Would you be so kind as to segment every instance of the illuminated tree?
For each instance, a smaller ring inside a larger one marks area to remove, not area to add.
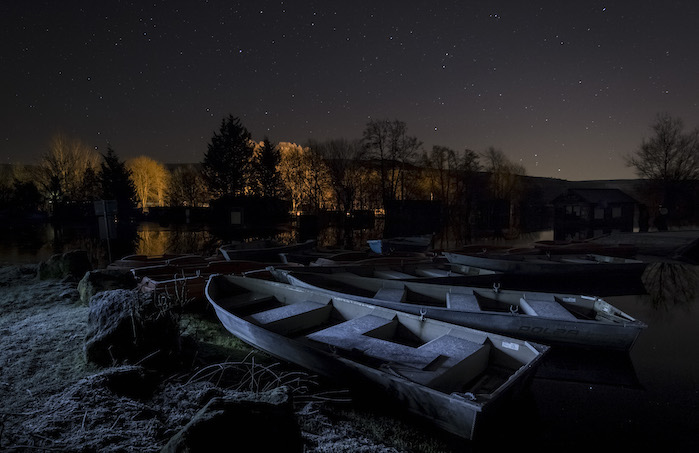
[[[81,201],[85,199],[85,179],[88,169],[92,171],[93,177],[99,163],[99,156],[94,150],[84,144],[78,139],[72,139],[62,133],[52,136],[48,150],[41,158],[39,165],[38,182],[48,194],[48,198],[54,203],[66,201]]]
[[[136,192],[136,198],[142,211],[146,211],[150,205],[164,206],[165,199],[169,181],[169,173],[165,167],[160,163],[146,156],[140,156],[126,162],[126,165],[131,174],[131,178],[133,182]]]
[[[369,157],[379,159],[381,179],[381,190],[384,201],[397,199],[399,193],[403,194],[403,187],[406,165],[412,163],[418,151],[422,144],[416,137],[408,135],[406,123],[396,120],[392,122],[388,120],[372,120],[367,124],[363,137],[363,142]]]
[[[195,207],[205,205],[209,200],[209,196],[207,188],[202,175],[198,168],[194,165],[187,165],[178,167],[172,171],[168,193],[169,204],[172,206],[188,206]]]
[[[202,164],[202,173],[212,195],[217,198],[227,194],[234,195],[242,195],[247,185],[246,177],[250,174],[250,169],[254,143],[251,142],[251,136],[247,129],[243,126],[238,118],[230,115],[222,120],[219,133],[215,133],[208,145],[208,150],[205,154]]]
[[[310,148],[291,143],[281,142],[279,146],[280,158],[279,172],[282,180],[291,197],[293,210],[308,209],[316,211],[329,205],[331,197],[331,189],[330,180],[327,169],[320,154],[313,152]]]

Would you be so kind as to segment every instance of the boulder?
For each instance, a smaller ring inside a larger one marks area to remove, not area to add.
[[[170,366],[175,364],[171,357],[179,351],[179,320],[170,312],[155,304],[151,298],[134,290],[119,289],[101,292],[90,298],[88,320],[88,330],[84,347],[87,360],[105,366],[110,366],[121,363],[136,363],[148,357],[148,364],[158,367],[165,365]]]
[[[103,269],[99,269],[87,272],[85,274],[78,284],[77,288],[80,294],[80,299],[84,304],[88,304],[93,295],[107,290],[124,289],[130,290],[135,288],[137,283],[132,273],[124,270]]]
[[[46,261],[40,263],[38,267],[38,275],[40,279],[65,278],[79,279],[88,271],[93,268],[88,258],[87,251],[83,250],[74,250],[65,253],[53,255]]]
[[[212,399],[162,448],[161,453],[207,452],[214,451],[264,451],[303,452],[303,442],[300,429],[294,414],[288,387],[283,386],[270,391],[257,393],[244,392],[236,396],[217,397]]]
[[[87,378],[94,387],[104,387],[117,396],[134,399],[146,399],[152,396],[158,384],[158,380],[154,374],[149,372],[143,367],[136,365],[124,365],[115,367],[108,368]]]

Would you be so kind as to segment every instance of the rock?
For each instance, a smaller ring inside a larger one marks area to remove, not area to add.
[[[271,391],[256,393],[241,393],[239,397],[217,397],[212,399],[193,417],[191,421],[164,446],[160,453],[206,452],[213,451],[270,451],[303,452],[303,442],[300,429],[295,417],[288,388],[283,386]]]
[[[43,280],[46,279],[71,277],[75,279],[82,278],[85,273],[93,268],[88,258],[87,251],[83,250],[75,250],[60,254],[55,254],[46,261],[39,264],[38,271],[39,278]]]
[[[109,389],[112,393],[121,397],[136,399],[145,399],[152,396],[158,382],[152,373],[148,373],[143,367],[134,365],[124,365],[110,368],[89,377],[93,384],[99,386]]]
[[[135,288],[137,283],[131,272],[120,270],[102,269],[86,272],[78,284],[77,288],[80,294],[80,299],[83,303],[88,304],[92,296],[102,291],[118,289],[125,289],[129,290]]]
[[[87,360],[105,366],[110,366],[117,363],[130,363],[140,361],[148,356],[148,363],[156,366],[173,365],[172,355],[179,351],[179,324],[177,318],[170,312],[155,304],[150,298],[134,290],[120,290],[102,291],[92,297],[89,304],[88,329],[84,348]]]

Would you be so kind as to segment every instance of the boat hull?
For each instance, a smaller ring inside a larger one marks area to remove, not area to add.
[[[223,326],[232,334],[249,344],[285,361],[291,362],[310,370],[360,389],[369,386],[385,397],[398,402],[411,413],[429,420],[440,428],[455,435],[469,439],[477,438],[477,426],[501,404],[529,383],[548,348],[542,345],[526,342],[514,344],[515,340],[488,333],[491,342],[505,348],[518,348],[518,354],[531,358],[520,367],[485,401],[472,401],[465,395],[457,392],[447,393],[418,384],[397,372],[391,372],[391,363],[378,367],[369,366],[339,354],[335,348],[320,346],[271,331],[234,314],[216,302],[222,295],[219,287],[223,281],[237,277],[219,275],[210,277],[206,289],[206,295]],[[327,295],[294,287],[292,291],[303,291],[297,295],[287,293],[281,297],[287,299],[295,297],[327,299]],[[251,288],[261,283],[250,277],[238,277],[238,281],[246,279]],[[382,308],[351,301],[371,310],[383,310]],[[290,285],[274,282],[263,282],[267,285],[281,285],[290,291]],[[394,313],[398,317],[408,317],[415,320],[410,314]],[[459,329],[439,323],[445,329]],[[337,297],[330,303],[339,303]]]
[[[600,299],[592,297],[567,294],[553,295],[549,293],[509,291],[481,288],[457,287],[405,281],[394,281],[344,274],[324,275],[290,271],[276,271],[276,277],[297,286],[335,294],[387,308],[480,330],[488,331],[550,345],[617,350],[626,351],[631,349],[641,332],[646,328],[645,324],[613,308]],[[555,297],[560,300],[588,304],[592,307],[602,304],[620,315],[620,322],[604,322],[592,319],[560,319],[550,316],[529,315],[519,310],[520,298],[527,300],[550,299]],[[518,309],[510,312],[448,308],[446,303],[437,306],[433,301],[445,301],[448,294],[455,293],[470,293]],[[322,284],[328,278],[337,282],[343,282],[370,292],[378,291],[383,287],[399,288],[416,296],[412,302],[389,300],[376,296],[370,297],[334,290]]]

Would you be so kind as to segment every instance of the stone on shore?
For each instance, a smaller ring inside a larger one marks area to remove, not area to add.
[[[79,279],[83,277],[86,272],[91,270],[92,266],[88,258],[87,250],[74,250],[65,253],[53,255],[46,261],[40,263],[38,269],[38,275],[41,280],[56,278],[68,278]]]
[[[161,307],[150,298],[134,290],[117,289],[98,293],[89,300],[88,330],[84,347],[87,360],[100,365],[107,366],[124,363],[136,363],[148,357],[150,364],[161,365],[174,364],[173,355],[179,352],[179,325],[178,320],[167,307]]]
[[[212,399],[193,417],[191,421],[164,446],[160,453],[204,452],[229,450],[234,451],[270,451],[303,452],[303,441],[299,427],[294,414],[290,393],[288,387],[282,386],[270,391],[257,393],[242,393],[238,396],[218,397]]]
[[[125,289],[129,290],[135,288],[137,284],[136,280],[130,272],[121,270],[105,269],[99,269],[86,272],[78,284],[77,288],[80,294],[80,300],[85,304],[89,304],[90,299],[96,294],[103,291],[119,289]]]

